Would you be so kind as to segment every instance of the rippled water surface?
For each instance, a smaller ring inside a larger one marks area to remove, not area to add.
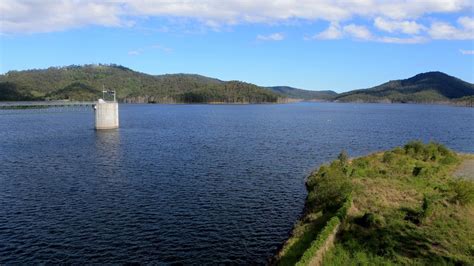
[[[93,128],[93,114],[91,110],[61,112],[46,110],[0,111],[0,263],[65,262],[78,263],[133,262],[214,264],[230,262],[239,264],[264,263],[285,239],[302,210],[305,196],[304,177],[315,167],[334,158],[344,148],[353,156],[401,145],[409,139],[433,140],[441,142],[458,151],[474,152],[474,109],[445,106],[413,105],[301,103],[280,105],[120,105],[121,129],[113,131],[96,132]]]

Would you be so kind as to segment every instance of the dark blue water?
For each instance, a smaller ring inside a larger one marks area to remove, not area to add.
[[[93,128],[93,114],[90,110],[61,112],[44,110],[0,111],[0,263],[65,262],[76,263],[137,262],[201,264],[230,263],[264,263],[285,239],[302,210],[305,197],[304,177],[315,167],[334,158],[343,148],[354,156],[393,147],[412,139],[439,141],[458,151],[474,152],[474,109],[445,106],[412,105],[350,104],[303,103],[279,105],[120,105],[121,129],[114,131],[96,132]]]

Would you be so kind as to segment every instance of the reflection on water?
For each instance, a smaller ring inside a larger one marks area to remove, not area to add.
[[[249,263],[264,264],[286,237],[302,210],[305,196],[304,178],[314,167],[335,157],[343,148],[353,156],[393,147],[412,139],[439,141],[458,151],[474,152],[474,109],[445,106],[409,105],[299,103],[280,105],[120,105],[121,128],[117,130],[95,132],[93,112],[41,113],[18,113],[0,116],[0,264],[57,263],[118,263],[137,262],[161,264],[179,263],[188,264]]]
[[[96,136],[95,141],[95,152],[94,157],[96,161],[97,169],[97,176],[102,176],[106,177],[110,179],[114,179],[119,180],[122,174],[121,167],[122,158],[123,154],[120,139],[120,129],[113,129],[111,130],[96,130],[95,133]]]
[[[96,130],[95,133],[96,136],[95,141],[95,145],[97,152],[97,156],[100,158],[108,158],[108,160],[117,161],[121,158],[119,158],[122,154],[121,150],[120,133],[120,129],[114,129],[112,130]]]

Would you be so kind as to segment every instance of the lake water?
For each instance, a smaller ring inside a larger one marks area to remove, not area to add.
[[[287,236],[302,210],[306,193],[303,180],[313,168],[333,159],[345,148],[352,157],[401,145],[410,139],[433,140],[443,143],[457,151],[474,152],[474,109],[448,106],[314,103],[279,105],[120,105],[120,130],[97,132],[93,129],[94,118],[91,110],[61,112],[45,110],[0,111],[0,263],[64,262],[77,263],[133,262],[201,264],[234,263],[240,264],[265,263]]]

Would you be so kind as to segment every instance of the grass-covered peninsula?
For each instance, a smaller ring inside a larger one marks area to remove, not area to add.
[[[322,166],[307,179],[308,193],[304,215],[295,226],[291,236],[275,258],[275,264],[280,265],[415,265],[474,265],[474,255],[474,184],[472,180],[454,177],[454,172],[463,160],[473,160],[474,156],[457,154],[440,144],[414,141],[386,152],[373,154],[351,160],[345,153],[341,153],[337,160]]]

